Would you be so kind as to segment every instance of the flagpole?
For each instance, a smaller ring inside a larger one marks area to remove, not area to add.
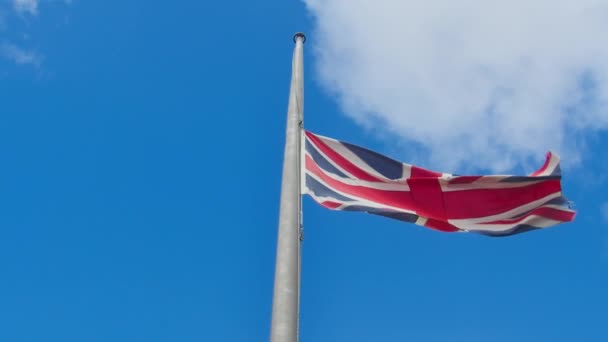
[[[300,165],[301,133],[303,118],[303,45],[306,39],[304,33],[296,33],[293,38],[295,44],[292,63],[292,73],[288,106],[282,180],[275,275],[270,340],[272,342],[298,342],[300,271],[301,224]]]

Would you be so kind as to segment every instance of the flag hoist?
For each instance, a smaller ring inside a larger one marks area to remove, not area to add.
[[[299,304],[300,274],[301,222],[301,147],[304,96],[303,87],[303,45],[306,39],[304,33],[296,33],[293,38],[295,43],[292,64],[292,74],[288,107],[282,181],[275,273],[270,342],[298,342]]]

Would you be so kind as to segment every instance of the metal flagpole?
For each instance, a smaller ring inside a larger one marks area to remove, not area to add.
[[[295,46],[293,54],[291,83],[287,116],[286,139],[285,145],[279,220],[274,289],[270,341],[275,342],[298,342],[299,304],[300,272],[301,216],[300,172],[301,127],[303,120],[303,45],[306,39],[304,33],[296,33],[294,37]]]

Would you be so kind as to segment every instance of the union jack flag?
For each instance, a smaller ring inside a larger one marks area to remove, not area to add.
[[[333,210],[360,211],[408,222],[445,232],[474,232],[492,236],[506,236],[548,227],[573,220],[575,213],[562,193],[559,155],[549,152],[543,166],[537,171],[527,176],[492,175],[478,176],[463,176],[436,172],[400,162],[364,148],[304,131],[304,172],[302,192],[309,195],[322,206]]]

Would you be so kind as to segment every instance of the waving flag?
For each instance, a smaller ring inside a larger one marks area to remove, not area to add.
[[[362,211],[416,224],[444,232],[475,232],[492,236],[506,236],[552,226],[564,222],[573,221],[575,214],[562,194],[559,158],[556,154],[548,153],[545,164],[537,171],[528,176],[490,175],[480,176],[462,176],[436,172],[399,162],[364,148],[318,135],[305,131],[304,175],[302,191],[323,206],[333,210]]]

